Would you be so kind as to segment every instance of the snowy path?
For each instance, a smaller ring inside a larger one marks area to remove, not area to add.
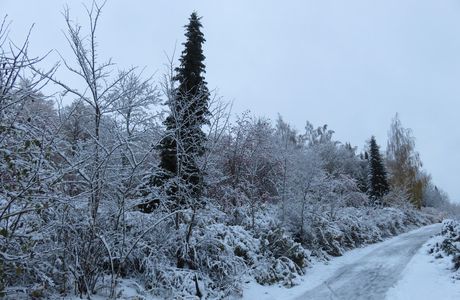
[[[439,232],[441,226],[437,224],[429,226],[398,236],[380,244],[380,245],[365,255],[353,262],[342,266],[335,271],[332,275],[319,285],[307,291],[295,299],[311,299],[309,300],[320,299],[385,299],[387,291],[396,284],[401,277],[402,271],[424,243],[433,235]]]
[[[405,268],[424,243],[428,241],[431,236],[440,232],[441,224],[426,226],[372,245],[348,251],[343,256],[332,259],[328,264],[318,263],[309,268],[297,286],[288,289],[281,286],[262,286],[254,282],[249,283],[244,292],[244,300],[283,300],[292,299],[301,300],[330,299],[345,300],[365,299],[369,300],[380,299],[392,300],[395,293],[389,293],[390,297],[385,298],[388,291],[397,286],[399,280],[406,276]],[[414,285],[403,289],[406,291],[405,296],[411,293]],[[408,300],[413,298],[403,297],[394,299]],[[428,256],[420,253],[420,258]],[[429,268],[436,268],[432,264]]]

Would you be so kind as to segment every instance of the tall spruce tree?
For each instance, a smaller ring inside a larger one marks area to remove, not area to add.
[[[184,154],[184,159],[182,163],[182,177],[192,190],[192,196],[196,197],[201,194],[202,186],[202,175],[197,164],[197,158],[203,155],[205,151],[204,145],[206,140],[206,136],[201,127],[209,122],[208,118],[210,114],[208,109],[209,93],[204,76],[206,72],[204,63],[205,57],[203,54],[202,46],[205,41],[203,34],[200,29],[202,25],[195,11],[190,16],[185,35],[187,39],[184,44],[185,48],[182,53],[180,60],[180,65],[176,70],[177,74],[175,79],[179,84],[177,91],[177,98],[184,131],[181,135],[181,140]]]
[[[180,66],[175,70],[177,74],[174,79],[178,84],[177,90],[173,94],[172,103],[169,103],[171,114],[165,121],[167,132],[172,133],[172,138],[166,138],[166,147],[160,153],[160,167],[177,178],[176,183],[170,190],[170,194],[179,209],[186,208],[192,210],[191,219],[187,222],[187,228],[184,241],[187,246],[178,248],[176,252],[178,268],[183,268],[187,265],[193,269],[195,265],[195,256],[190,241],[195,221],[196,210],[201,204],[200,198],[203,187],[203,175],[198,164],[198,160],[205,152],[206,135],[202,130],[202,126],[208,123],[209,112],[208,108],[209,94],[204,77],[205,69],[202,45],[205,41],[203,34],[200,29],[202,26],[199,18],[194,11],[189,18],[189,24],[185,26],[186,30],[186,39],[180,60]],[[176,229],[180,229],[178,224],[182,222],[180,214],[176,214]],[[201,294],[196,281],[197,296]]]
[[[185,26],[186,30],[186,41],[180,59],[180,66],[175,69],[176,74],[173,80],[177,83],[177,87],[168,101],[171,112],[164,122],[166,133],[159,146],[160,163],[159,164],[160,172],[154,179],[154,185],[164,185],[170,178],[177,178],[176,183],[169,187],[168,194],[173,197],[178,205],[184,204],[184,198],[178,195],[178,180],[188,196],[196,199],[201,195],[203,187],[201,171],[196,160],[205,153],[206,134],[202,131],[202,126],[208,123],[210,113],[208,109],[209,93],[204,76],[205,70],[203,50],[202,46],[205,40],[201,30],[202,25],[196,12],[193,12],[189,19],[189,24]]]
[[[387,173],[384,166],[379,150],[379,146],[377,144],[374,136],[372,136],[369,143],[369,194],[373,200],[381,199],[384,195],[388,193],[389,189],[387,178]]]

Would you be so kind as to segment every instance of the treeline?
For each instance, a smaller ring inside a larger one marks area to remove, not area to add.
[[[88,11],[87,28],[72,21],[68,10],[63,14],[67,25],[66,36],[74,56],[63,59],[60,67],[73,74],[81,82],[65,82],[56,76],[58,65],[50,70],[40,69],[41,58],[31,58],[27,51],[28,39],[19,47],[8,40],[8,24],[5,18],[0,32],[0,294],[15,298],[27,295],[34,298],[76,294],[90,298],[93,293],[115,298],[121,296],[123,283],[129,278],[139,283],[139,294],[149,293],[164,297],[186,297],[221,298],[242,293],[243,280],[252,278],[262,284],[282,283],[292,287],[314,257],[326,259],[363,244],[375,242],[415,226],[437,221],[437,213],[426,211],[426,207],[459,211],[424,171],[411,132],[403,127],[397,117],[392,122],[386,154],[380,151],[375,138],[371,137],[366,150],[359,154],[352,145],[334,140],[332,131],[326,125],[316,128],[308,122],[304,131],[298,132],[280,117],[274,122],[245,113],[230,123],[229,105],[210,93],[205,80],[205,58],[202,47],[205,40],[200,17],[193,12],[185,29],[186,42],[177,67],[171,62],[162,82],[155,82],[134,68],[116,72],[114,64],[97,51],[96,30],[102,8],[95,1]],[[49,83],[62,90],[59,94],[45,95],[42,88]],[[64,98],[73,100],[69,106],[56,105]]]

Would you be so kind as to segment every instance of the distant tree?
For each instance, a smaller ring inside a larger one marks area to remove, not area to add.
[[[390,175],[389,181],[392,188],[406,192],[412,202],[417,208],[421,208],[422,203],[423,191],[428,183],[430,178],[422,172],[422,163],[420,159],[419,154],[415,149],[415,139],[412,134],[411,130],[403,127],[397,113],[391,124],[388,138],[387,155],[387,163]]]
[[[281,196],[281,218],[283,222],[285,221],[286,209],[286,202],[288,194],[288,175],[290,171],[293,167],[292,164],[289,164],[293,159],[295,152],[297,152],[299,147],[297,139],[297,132],[287,123],[282,119],[281,115],[278,115],[278,118],[276,122],[276,139],[278,146],[282,153],[282,181],[279,187]]]
[[[448,207],[450,203],[448,195],[442,190],[440,189],[436,186],[431,183],[429,184],[428,184],[424,191],[423,200],[423,205],[427,207],[433,207],[441,209]]]
[[[358,163],[358,172],[356,178],[356,182],[359,189],[362,193],[368,194],[369,184],[368,179],[369,171],[369,167],[368,154],[366,150],[364,153],[360,153]]]
[[[372,136],[369,143],[369,188],[368,192],[372,199],[376,200],[381,198],[388,193],[389,189],[389,185],[387,179],[387,174],[382,158],[380,154],[379,147],[377,144],[374,136]]]

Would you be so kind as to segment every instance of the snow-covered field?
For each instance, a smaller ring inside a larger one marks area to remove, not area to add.
[[[300,284],[290,289],[279,286],[261,286],[255,283],[249,283],[244,294],[244,299],[272,300],[277,299],[413,299],[460,299],[460,285],[452,282],[445,260],[437,261],[427,253],[427,246],[434,242],[439,237],[429,238],[440,231],[440,224],[433,224],[398,236],[376,244],[346,252],[342,257],[335,258],[327,264],[317,263],[307,271]]]

